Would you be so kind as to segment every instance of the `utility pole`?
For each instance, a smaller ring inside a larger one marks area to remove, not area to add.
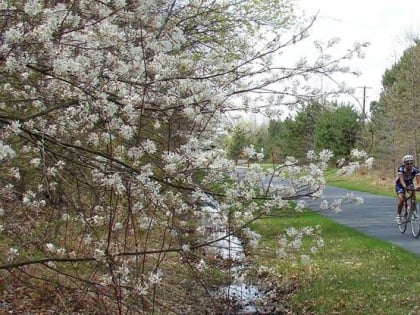
[[[362,123],[364,123],[366,115],[366,89],[368,88],[372,88],[370,87],[362,86],[364,87],[360,87],[358,88],[363,88],[363,93],[362,110]]]

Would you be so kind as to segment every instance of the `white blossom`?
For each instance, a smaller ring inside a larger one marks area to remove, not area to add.
[[[332,212],[337,213],[342,211],[341,204],[342,206],[342,199],[340,199],[342,198],[334,200],[330,205],[329,208]]]
[[[365,167],[369,169],[370,169],[374,166],[373,165],[375,159],[373,157],[369,157],[365,160],[364,165]]]
[[[56,248],[54,244],[50,243],[48,243],[45,245],[47,250],[48,251],[52,253],[55,253],[56,252]]]
[[[276,253],[277,257],[281,259],[287,257],[287,253],[285,249],[286,248],[280,247],[282,248],[278,248],[276,251]]]
[[[133,129],[129,126],[124,125],[120,127],[120,134],[124,139],[128,140],[132,138],[134,134],[134,133]]]
[[[333,156],[334,155],[332,151],[327,149],[328,150],[322,150],[319,155],[321,161],[326,162],[328,162]]]
[[[190,252],[191,248],[190,250],[190,245],[188,244],[183,244],[182,246],[182,250],[185,252]]]
[[[84,240],[83,240],[86,245],[87,243],[87,245],[92,243],[92,236],[89,234],[87,234],[84,238]]]
[[[56,252],[59,256],[63,256],[67,253],[66,252],[65,248],[57,248]]]
[[[9,249],[7,253],[7,259],[8,261],[12,261],[16,259],[19,255],[19,252],[17,248],[12,247],[10,248]]]
[[[327,200],[322,200],[321,204],[320,205],[320,209],[323,210],[327,210],[329,208],[329,204]]]
[[[37,167],[41,165],[41,159],[39,158],[33,158],[30,162],[33,166]]]
[[[200,259],[200,260],[196,265],[197,270],[202,271],[203,271],[207,269],[207,265],[205,261],[202,259]]]
[[[360,159],[367,158],[367,154],[366,152],[355,148],[351,150],[351,154],[350,152],[352,158]]]
[[[4,142],[0,140],[0,161],[6,159],[15,157],[16,153],[15,152],[11,147],[10,145],[2,143]]]
[[[142,282],[144,283],[140,283],[136,284],[135,289],[139,295],[144,295],[148,294],[150,286],[149,286],[148,282]]]
[[[298,163],[298,161],[295,157],[289,156],[287,156],[285,160],[285,165],[290,166],[292,166]]]
[[[93,257],[97,260],[101,260],[105,257],[105,253],[104,250],[97,248],[94,251],[94,253]]]
[[[21,125],[20,121],[14,120],[16,121],[12,121],[8,129],[14,134],[17,135],[21,133]]]
[[[114,231],[117,231],[123,229],[123,224],[120,222],[116,222],[113,228]]]
[[[303,211],[306,205],[306,202],[302,200],[301,200],[297,202],[295,209],[296,211],[301,212]]]
[[[11,177],[17,179],[18,181],[21,177],[21,176],[19,168],[15,167],[11,167],[13,168],[10,168],[9,173]]]
[[[4,37],[5,41],[5,43],[9,44],[13,44],[17,42],[22,36],[22,35],[21,31],[16,28],[9,28],[5,33]]]
[[[146,230],[152,227],[153,227],[153,218],[147,216],[143,216],[139,218],[140,228]]]
[[[307,159],[311,161],[315,159],[316,158],[316,154],[315,151],[311,150],[309,150],[306,155]]]
[[[290,249],[291,248],[295,250],[300,249],[302,245],[302,239],[300,238],[296,238],[289,242]]]
[[[155,144],[154,142],[150,140],[147,140],[142,143],[144,151],[150,154],[152,154],[156,153],[157,149]]]
[[[149,277],[148,279],[151,284],[157,284],[161,282],[162,280],[163,272],[159,269],[154,272],[150,273]]]

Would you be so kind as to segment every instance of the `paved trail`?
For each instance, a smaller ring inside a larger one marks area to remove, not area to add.
[[[407,230],[404,235],[400,233],[395,222],[395,212],[396,198],[380,196],[376,195],[358,192],[354,192],[354,196],[359,196],[363,198],[364,202],[358,205],[352,204],[342,204],[343,211],[337,214],[328,213],[324,214],[339,223],[360,231],[369,236],[384,240],[401,247],[420,256],[420,238],[416,239],[412,236],[410,226],[407,226]],[[325,199],[329,201],[342,197],[348,192],[348,190],[332,187],[327,187],[324,191]],[[319,209],[319,201],[311,204],[314,209]]]
[[[420,238],[416,239],[412,236],[410,226],[408,226],[405,234],[400,233],[395,222],[396,210],[396,197],[388,197],[359,192],[353,192],[354,196],[359,196],[363,198],[364,202],[358,205],[354,204],[343,204],[342,208],[342,212],[336,214],[323,212],[326,216],[341,224],[357,230],[369,236],[384,240],[401,247],[420,256]],[[324,191],[324,198],[329,201],[344,197],[347,193],[352,191],[334,187],[327,187]],[[319,210],[320,199],[308,205],[314,209]],[[245,174],[246,168],[238,169],[240,174]]]

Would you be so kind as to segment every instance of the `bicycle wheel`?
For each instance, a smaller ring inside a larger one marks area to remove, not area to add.
[[[398,228],[401,233],[405,233],[407,226],[407,216],[405,215],[407,212],[406,207],[405,209],[405,205],[402,211],[403,217],[402,215],[401,221],[398,225]]]
[[[411,213],[411,224],[412,235],[416,238],[418,238],[420,235],[420,205],[416,203],[413,206]]]

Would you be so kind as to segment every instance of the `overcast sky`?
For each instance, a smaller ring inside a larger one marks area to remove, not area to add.
[[[389,68],[397,61],[407,46],[407,34],[420,36],[420,0],[354,0],[350,1],[342,0],[296,0],[297,4],[305,11],[306,15],[312,16],[318,14],[318,19],[310,34],[312,39],[326,40],[332,37],[340,37],[342,45],[350,45],[356,41],[369,41],[370,45],[365,51],[365,59],[353,62],[354,67],[363,74],[353,82],[348,83],[356,88],[355,96],[362,102],[363,96],[363,88],[357,88],[366,85],[366,104],[378,99],[381,88],[381,81],[384,71]]]

